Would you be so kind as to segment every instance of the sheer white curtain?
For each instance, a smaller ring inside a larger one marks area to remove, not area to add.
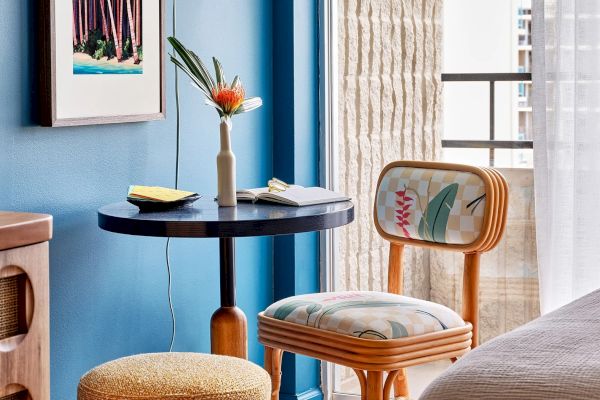
[[[600,288],[600,0],[533,0],[533,56],[535,155],[536,216],[541,309],[543,313],[553,310],[595,289]]]

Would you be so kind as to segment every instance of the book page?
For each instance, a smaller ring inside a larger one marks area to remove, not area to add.
[[[306,188],[302,187],[291,187],[284,192],[260,194],[259,198],[268,201],[273,201],[297,206],[301,206],[319,204],[349,200],[348,196],[319,187],[310,187]]]
[[[269,187],[261,187],[263,188],[244,189],[240,189],[236,191],[236,196],[238,200],[255,200],[259,198],[264,198],[265,195],[270,194],[275,194],[280,192],[269,192]],[[302,186],[296,185],[290,185],[290,188],[286,190],[293,188],[302,188]]]
[[[268,192],[268,187],[265,187],[263,188],[245,189],[241,189],[236,191],[236,194],[250,194],[254,196],[258,196],[259,194]]]
[[[269,192],[267,187],[263,188],[245,189],[236,190],[236,196],[237,200],[255,201],[261,193],[265,193]]]
[[[189,196],[195,194],[194,192],[185,191],[161,187],[155,186],[147,186],[135,185],[131,186],[129,191],[128,196],[148,199],[166,202],[169,202],[179,200]]]

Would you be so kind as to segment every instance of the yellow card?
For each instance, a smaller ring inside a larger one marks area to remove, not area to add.
[[[145,186],[135,185],[131,186],[128,194],[131,197],[135,197],[154,200],[166,202],[170,202],[179,200],[189,196],[195,194],[194,192],[185,191],[155,186]]]

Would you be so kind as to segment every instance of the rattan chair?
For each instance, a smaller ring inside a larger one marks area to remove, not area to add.
[[[363,399],[372,400],[388,399],[393,386],[396,397],[409,395],[404,367],[442,359],[456,359],[476,345],[478,340],[478,290],[480,255],[496,246],[504,232],[508,198],[508,187],[502,175],[493,169],[442,163],[407,161],[398,161],[385,166],[378,180],[374,210],[374,222],[378,233],[390,243],[388,279],[388,293],[374,292],[340,292],[300,295],[278,301],[259,314],[259,340],[265,347],[265,367],[272,378],[272,400],[279,398],[281,359],[283,351],[301,354],[353,368],[359,379]],[[400,295],[403,285],[403,251],[405,245],[460,252],[465,253],[462,316],[439,304]]]

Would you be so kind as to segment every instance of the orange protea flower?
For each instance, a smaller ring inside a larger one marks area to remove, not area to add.
[[[189,50],[178,40],[174,37],[169,37],[168,40],[172,45],[174,50],[180,57],[180,59],[171,54],[171,61],[191,78],[193,86],[199,89],[205,97],[205,104],[209,105],[215,108],[221,119],[230,119],[235,115],[245,113],[256,109],[262,106],[262,99],[259,97],[245,97],[245,91],[241,83],[239,76],[235,76],[231,84],[227,83],[222,66],[218,59],[213,56],[213,61],[216,79],[213,78],[205,65],[202,61],[193,51]]]
[[[228,115],[234,113],[243,102],[245,98],[245,91],[241,84],[238,83],[234,86],[230,87],[226,84],[220,84],[211,91],[212,98],[215,103],[220,106],[224,113]]]

